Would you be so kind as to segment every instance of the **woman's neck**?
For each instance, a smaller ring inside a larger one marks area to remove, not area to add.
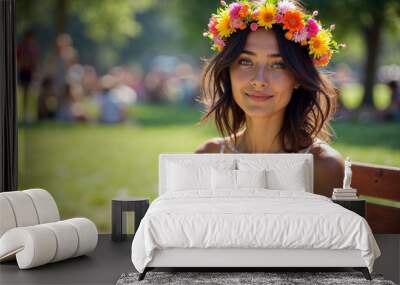
[[[284,152],[280,137],[278,134],[280,130],[283,123],[283,112],[267,118],[254,118],[246,117],[246,127],[238,136],[236,148],[239,152],[248,153],[277,153]]]

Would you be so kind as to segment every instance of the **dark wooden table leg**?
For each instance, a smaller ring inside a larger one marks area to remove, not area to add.
[[[128,233],[127,232],[127,227],[135,226],[135,233],[138,228],[141,221],[145,215],[150,203],[148,198],[138,197],[123,197],[121,198],[114,198],[112,201],[112,241],[119,242],[125,240]],[[135,219],[134,223],[128,225],[128,220],[127,215],[131,216],[129,215],[134,211]]]
[[[112,201],[112,237],[111,235],[112,241],[122,241],[122,204],[117,201]]]

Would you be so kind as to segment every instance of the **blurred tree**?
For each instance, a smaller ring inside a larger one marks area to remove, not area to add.
[[[188,49],[193,53],[197,55],[203,55],[206,53],[211,54],[209,41],[202,36],[202,33],[206,31],[209,17],[220,5],[218,0],[202,0],[200,5],[198,1],[173,0],[168,0],[168,9],[165,9],[166,13],[170,13],[170,17],[174,17],[178,19],[182,33],[183,40],[182,44],[184,48]]]
[[[66,29],[68,16],[73,15],[78,15],[79,20],[84,23],[87,34],[90,38],[99,43],[104,42],[111,41],[117,45],[122,45],[129,38],[136,36],[140,32],[141,27],[136,20],[135,15],[149,8],[155,4],[157,0],[118,0],[118,2],[107,0],[41,0],[38,6],[38,2],[30,0],[17,0],[17,19],[20,31],[29,27],[36,23],[53,24],[55,28],[56,35],[65,32]]]
[[[357,32],[361,34],[364,41],[365,53],[364,73],[363,77],[364,93],[362,105],[366,108],[373,108],[373,102],[372,98],[374,85],[376,80],[377,66],[380,55],[380,51],[382,44],[382,35],[385,30],[389,30],[394,36],[398,36],[400,32],[400,0],[348,0],[334,1],[306,0],[307,7],[311,7],[320,11],[321,16],[337,24],[339,34],[343,35]]]

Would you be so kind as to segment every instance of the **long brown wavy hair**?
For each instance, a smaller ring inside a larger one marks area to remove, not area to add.
[[[308,49],[292,41],[287,40],[281,27],[274,25],[272,29],[276,35],[280,52],[284,62],[300,84],[299,88],[294,90],[290,101],[286,107],[283,125],[278,135],[286,152],[296,152],[312,144],[313,140],[317,137],[329,143],[334,133],[329,123],[336,110],[337,93],[327,74],[323,74],[316,69],[308,53]],[[219,132],[223,137],[233,135],[235,146],[237,141],[237,134],[245,125],[246,121],[244,112],[233,98],[229,68],[242,52],[245,46],[247,37],[252,30],[248,28],[236,32],[229,38],[224,49],[206,62],[202,77],[201,94],[198,100],[206,106],[206,110],[199,123],[207,121],[210,117],[214,117],[215,123]]]

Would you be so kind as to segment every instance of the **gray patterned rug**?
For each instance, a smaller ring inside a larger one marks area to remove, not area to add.
[[[196,284],[231,285],[235,284],[239,285],[252,284],[282,284],[286,285],[309,284],[326,284],[330,285],[359,284],[364,284],[395,285],[394,282],[386,280],[381,275],[371,274],[373,280],[369,281],[365,279],[361,272],[159,272],[151,271],[146,274],[145,280],[138,281],[139,273],[123,273],[116,283],[117,285],[152,284],[162,285],[167,284],[177,285]]]

